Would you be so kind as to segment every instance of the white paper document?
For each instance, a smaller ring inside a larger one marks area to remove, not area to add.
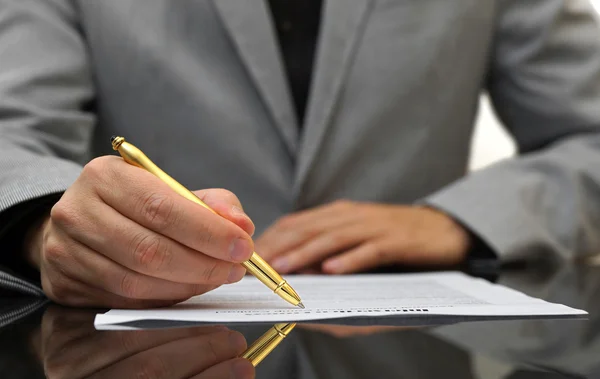
[[[309,321],[361,317],[433,317],[437,316],[492,317],[578,316],[585,315],[584,311],[530,297],[520,292],[457,272],[381,275],[323,276],[290,276],[286,278],[302,298],[305,309],[294,307],[284,301],[253,277],[246,277],[238,283],[223,286],[209,293],[198,296],[168,308],[145,310],[113,310],[96,316],[95,326],[147,320],[161,320],[227,323]]]

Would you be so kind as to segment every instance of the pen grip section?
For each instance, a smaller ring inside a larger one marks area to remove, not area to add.
[[[251,257],[248,261],[242,263],[242,265],[260,281],[273,291],[275,291],[284,281],[284,279],[263,259],[255,252],[254,252]]]

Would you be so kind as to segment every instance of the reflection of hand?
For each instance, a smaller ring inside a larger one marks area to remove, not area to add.
[[[255,230],[252,221],[243,213],[238,198],[229,191],[215,189],[195,192],[220,215],[216,215],[179,195],[152,174],[126,163],[120,158],[110,156],[95,159],[85,166],[80,176],[56,204],[49,215],[31,228],[26,239],[25,252],[29,261],[40,270],[43,291],[53,300],[64,305],[121,308],[134,308],[170,305],[215,288],[220,285],[239,281],[246,271],[240,263],[249,259],[254,248],[250,235]]]
[[[449,265],[461,262],[465,257],[469,240],[468,234],[453,219],[441,212],[426,207],[404,206],[341,201],[289,215],[279,220],[256,241],[257,249],[263,258],[271,262],[274,268],[283,274],[293,272],[302,272],[308,268],[316,268],[330,274],[341,274],[367,270],[383,265],[396,264],[438,264]]]
[[[368,335],[400,330],[411,329],[410,327],[380,326],[351,326],[341,325],[319,324],[299,324],[298,327],[304,329],[317,331],[335,336],[335,337],[342,338],[355,336]]]
[[[167,379],[188,378],[254,378],[254,367],[244,358],[235,358],[246,349],[246,341],[242,335],[223,326],[214,326],[160,330],[114,331],[95,331],[93,324],[94,313],[90,312],[53,307],[48,309],[43,319],[41,332],[42,346],[41,353],[47,378],[67,379],[87,377],[96,378],[163,378]]]

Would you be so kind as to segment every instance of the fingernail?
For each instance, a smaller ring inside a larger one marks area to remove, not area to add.
[[[326,261],[323,265],[323,269],[326,271],[333,272],[339,272],[341,271],[343,266],[341,261],[334,259]]]
[[[242,358],[237,360],[232,364],[231,371],[231,379],[244,379],[252,377],[252,373],[254,369],[251,363],[247,360]]]
[[[243,266],[239,265],[233,265],[228,276],[228,283],[234,283],[240,281],[244,276],[246,272],[245,268]]]
[[[231,332],[229,335],[229,342],[232,349],[237,353],[242,352],[246,349],[247,345],[246,341],[242,334],[238,332]]]
[[[230,255],[231,259],[237,262],[245,261],[249,259],[252,253],[250,242],[247,240],[242,238],[238,238],[233,241],[230,247]]]
[[[278,258],[273,261],[272,266],[275,269],[279,271],[283,271],[286,270],[289,265],[288,259],[286,258]]]

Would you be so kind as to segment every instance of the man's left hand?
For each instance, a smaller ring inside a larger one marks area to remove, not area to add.
[[[257,252],[282,274],[305,271],[313,269],[330,274],[343,274],[368,270],[384,265],[400,264],[411,265],[451,265],[460,263],[465,259],[470,241],[469,235],[459,224],[446,214],[428,207],[391,205],[345,201],[338,201],[330,204],[284,216],[266,231],[256,242]]]

